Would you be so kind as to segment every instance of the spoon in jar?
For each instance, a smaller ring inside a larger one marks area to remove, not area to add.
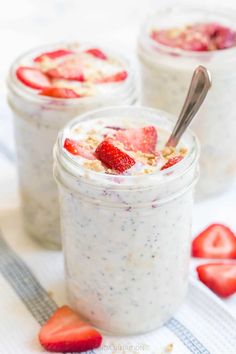
[[[176,147],[181,137],[191,122],[201,106],[211,86],[211,79],[210,72],[206,68],[202,66],[198,66],[195,70],[193,74],[188,93],[183,106],[176,124],[171,135],[170,135],[169,139],[165,145],[171,147]]]

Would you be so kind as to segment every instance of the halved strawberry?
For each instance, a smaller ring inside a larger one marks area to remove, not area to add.
[[[99,160],[107,167],[111,169],[115,170],[120,173],[122,173],[130,168],[135,164],[135,160],[126,153],[121,150],[114,145],[111,141],[105,140],[99,144],[95,152],[96,155]]]
[[[64,142],[64,148],[69,152],[74,155],[79,155],[87,159],[91,160],[95,160],[96,158],[92,149],[89,145],[78,141],[67,138],[66,138]]]
[[[222,297],[227,297],[235,293],[236,293],[236,264],[218,263],[213,263],[209,264],[199,265],[196,269],[200,280],[215,293]]]
[[[40,95],[45,96],[47,96],[57,98],[80,98],[81,96],[76,93],[73,89],[58,87],[47,87],[49,88],[44,88],[40,93]]]
[[[90,54],[95,57],[103,60],[107,60],[107,58],[106,54],[99,49],[95,48],[92,48],[87,50],[86,49],[86,53]]]
[[[134,128],[125,130],[121,130],[117,131],[118,132],[113,135],[114,139],[120,142],[124,145],[125,149],[131,151],[136,151],[134,152],[140,151],[144,153],[154,153],[156,149],[157,139],[157,131],[155,127],[153,126],[146,126],[148,127]]]
[[[73,54],[73,51],[65,49],[59,49],[57,50],[43,53],[33,59],[35,63],[36,62],[41,62],[46,56],[46,58],[55,59],[69,54]]]
[[[226,226],[222,224],[212,224],[204,230],[193,240],[192,245],[192,253],[193,257],[206,258],[234,259],[236,258],[236,238],[234,233]]]
[[[44,324],[40,331],[39,336],[39,340],[44,349],[51,352],[81,352],[91,350],[100,347],[102,340],[102,336],[96,329],[92,327],[87,323],[77,314],[67,306],[62,306],[61,308],[57,309],[50,319]]]
[[[82,64],[80,58],[76,57],[65,60],[56,67],[47,71],[46,74],[50,77],[54,79],[74,80],[83,82],[85,80],[83,72]]]
[[[173,166],[179,162],[183,159],[183,156],[179,155],[177,156],[171,157],[161,168],[161,170],[167,169]]]
[[[122,71],[112,75],[101,78],[96,80],[96,83],[108,83],[124,81],[127,78],[128,74],[126,71]]]
[[[217,49],[226,49],[235,46],[236,42],[236,35],[235,31],[234,31],[229,28],[223,26],[219,26],[219,27],[216,31],[214,40]]]
[[[48,77],[42,72],[38,69],[30,67],[26,67],[22,66],[17,68],[16,73],[17,78],[23,83],[28,86],[34,89],[42,89],[46,87],[50,87],[51,83]]]

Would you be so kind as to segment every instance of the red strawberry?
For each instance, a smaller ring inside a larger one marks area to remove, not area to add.
[[[155,127],[153,126],[148,126],[146,127],[129,129],[125,130],[121,130],[117,131],[118,132],[114,134],[114,139],[120,142],[124,145],[125,149],[132,151],[140,151],[144,153],[154,153],[156,148],[157,140],[157,131]]]
[[[99,49],[95,48],[92,48],[87,50],[86,49],[86,53],[90,54],[95,57],[103,60],[107,60],[107,58],[106,54]]]
[[[74,155],[79,155],[87,159],[92,160],[96,159],[91,147],[80,142],[67,138],[66,137],[64,144],[64,148],[69,152]]]
[[[73,89],[58,87],[47,87],[49,88],[44,88],[40,93],[40,95],[52,97],[57,98],[77,98],[82,97],[76,93]]]
[[[222,297],[227,297],[235,293],[236,293],[236,263],[232,264],[222,263],[213,263],[211,264],[207,264],[201,265],[196,268],[200,280],[215,293]]]
[[[41,54],[35,58],[34,57],[34,62],[40,62],[46,57],[51,59],[55,59],[69,54],[73,54],[73,51],[64,49],[59,49],[54,51],[48,52],[46,52]]]
[[[215,44],[217,49],[223,49],[230,48],[236,44],[236,35],[234,31],[233,31],[229,28],[221,26],[220,25],[217,31],[216,29],[215,38]]]
[[[191,28],[184,30],[179,29],[167,30],[156,31],[154,30],[151,34],[151,38],[157,42],[164,45],[174,48],[179,48],[190,51],[208,51],[208,42],[206,36],[202,35],[203,36],[195,35],[200,31],[191,27]]]
[[[98,79],[97,78],[96,83],[108,83],[124,81],[127,78],[128,74],[126,71],[122,71],[112,75]]]
[[[26,85],[34,89],[42,89],[46,87],[50,87],[51,83],[47,76],[42,72],[39,70],[35,68],[30,67],[26,67],[20,66],[16,71],[16,75],[19,80]]]
[[[61,63],[55,68],[49,70],[45,73],[50,77],[56,79],[74,80],[83,82],[85,80],[82,68],[82,66],[80,58],[76,57],[65,60]]]
[[[180,39],[179,36],[172,36],[170,35],[171,31],[169,30],[157,30],[159,31],[153,30],[150,36],[155,41],[163,45],[165,45],[171,47],[179,47],[179,43]]]
[[[179,155],[177,156],[172,157],[162,166],[161,170],[167,169],[173,166],[179,162],[183,159],[183,156]]]
[[[62,306],[61,308],[57,309],[50,319],[44,324],[40,331],[39,336],[39,340],[44,349],[51,352],[81,352],[94,349],[100,347],[102,342],[102,338],[101,334],[87,323],[77,314],[67,306]]]
[[[207,258],[236,259],[236,238],[234,234],[227,226],[220,224],[212,224],[204,230],[193,240],[192,245],[192,255],[195,257],[203,258]]]
[[[120,173],[122,173],[133,166],[135,164],[135,160],[126,153],[121,150],[112,144],[112,142],[107,140],[105,140],[99,144],[95,152],[96,155],[99,160],[106,166],[111,169],[113,169]]]
[[[181,47],[182,49],[190,51],[208,51],[208,44],[209,44],[207,40],[202,38],[200,41],[198,38],[191,38],[193,39],[183,42],[183,43]]]

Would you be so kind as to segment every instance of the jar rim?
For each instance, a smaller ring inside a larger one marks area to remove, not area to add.
[[[218,9],[213,12],[209,7],[205,6],[199,7],[194,7],[186,4],[176,7],[170,6],[162,7],[153,15],[148,16],[142,25],[140,29],[139,42],[145,46],[145,47],[152,48],[157,51],[166,54],[170,54],[174,57],[190,57],[194,59],[200,59],[205,60],[213,55],[219,57],[219,61],[224,58],[236,55],[236,46],[224,49],[219,50],[205,51],[196,51],[186,50],[179,48],[171,47],[157,42],[150,37],[149,32],[151,23],[159,18],[163,18],[171,14],[175,14],[181,13],[181,15],[200,12],[209,16],[219,16],[223,19],[229,20],[233,23],[235,23],[236,17],[236,12],[228,9]]]
[[[148,107],[140,106],[127,106],[121,106],[117,107],[113,106],[94,110],[78,116],[65,125],[65,127],[59,132],[57,140],[54,146],[54,161],[58,163],[63,169],[73,177],[78,178],[87,179],[86,184],[94,184],[94,181],[101,183],[105,181],[108,185],[112,185],[116,189],[125,189],[137,181],[141,181],[143,179],[151,181],[146,188],[138,184],[136,189],[146,189],[153,188],[153,185],[169,182],[182,176],[190,170],[196,161],[198,161],[200,150],[199,142],[197,136],[189,129],[185,132],[193,142],[189,153],[182,161],[167,169],[158,172],[158,174],[132,175],[111,175],[95,171],[89,170],[80,164],[71,156],[67,153],[63,147],[64,138],[67,132],[68,132],[76,125],[80,122],[87,120],[93,116],[93,119],[105,117],[102,114],[108,114],[112,112],[123,114],[122,113],[125,109],[134,112],[147,112],[147,114],[160,115],[163,122],[168,123],[172,128],[174,125],[169,118],[174,117],[166,112]],[[123,185],[120,183],[121,179],[127,182]]]
[[[134,96],[134,102],[136,98],[135,78],[135,74],[132,68],[128,59],[119,53],[97,44],[97,47],[101,48],[107,53],[121,61],[124,65],[125,69],[128,73],[128,76],[126,80],[118,85],[116,88],[111,90],[104,94],[97,95],[77,98],[57,98],[46,96],[36,94],[37,91],[29,88],[17,79],[15,73],[16,70],[23,58],[36,56],[43,52],[54,50],[63,46],[73,48],[73,46],[80,45],[84,47],[90,46],[94,46],[94,44],[89,42],[77,42],[64,41],[60,42],[56,42],[51,44],[41,45],[24,52],[17,57],[11,65],[9,69],[8,74],[6,81],[8,89],[14,91],[19,95],[25,97],[32,102],[54,105],[57,107],[61,104],[62,106],[71,105],[88,104],[95,101],[108,100],[111,96],[124,93],[128,96],[129,94]]]

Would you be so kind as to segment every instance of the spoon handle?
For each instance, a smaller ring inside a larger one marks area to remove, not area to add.
[[[198,111],[204,100],[211,85],[211,77],[209,72],[206,68],[202,66],[198,66],[194,71],[190,85],[187,96],[180,114],[176,124],[172,133],[166,145],[166,146],[170,146],[175,147],[178,143],[182,135],[187,128],[191,122],[193,118]]]

